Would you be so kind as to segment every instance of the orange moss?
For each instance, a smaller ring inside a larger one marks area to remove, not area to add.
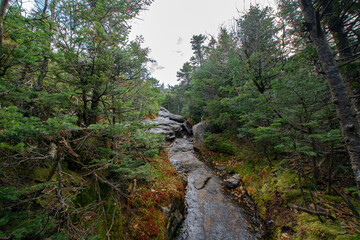
[[[166,149],[151,161],[151,171],[153,171],[154,178],[150,180],[144,185],[139,185],[129,203],[129,205],[133,208],[131,216],[128,221],[128,226],[130,231],[131,239],[141,240],[154,239],[165,239],[166,217],[162,211],[162,207],[168,207],[169,203],[175,201],[183,201],[185,191],[182,179],[169,161]]]
[[[150,189],[153,191],[148,191],[141,193],[141,195],[139,197],[143,203],[147,205],[160,204],[160,203],[165,204],[165,205],[169,203],[169,195],[167,192],[163,191],[158,191],[158,192],[153,189]]]
[[[148,113],[150,114],[146,115],[146,119],[148,120],[152,120],[156,118],[157,116],[153,113]]]
[[[139,240],[145,240],[153,238],[151,237],[156,237],[159,233],[159,227],[155,220],[153,219],[144,219],[143,221],[139,222],[136,228],[134,236],[134,239]]]

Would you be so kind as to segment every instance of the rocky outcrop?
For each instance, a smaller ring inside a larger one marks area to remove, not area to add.
[[[146,120],[145,123],[156,125],[149,131],[152,133],[165,135],[166,140],[171,140],[175,139],[177,135],[181,135],[180,134],[183,129],[183,124],[175,121],[164,117],[160,116],[152,120]]]
[[[193,127],[194,143],[197,148],[203,148],[204,146],[204,137],[205,133],[209,131],[210,129],[210,124],[206,122],[201,122],[197,124],[193,126]]]
[[[190,135],[191,135],[191,131],[190,131],[188,126],[184,122],[184,120],[182,116],[170,113],[167,109],[161,107],[159,112],[159,116],[156,118],[152,120],[146,120],[145,123],[155,125],[155,127],[150,130],[151,133],[160,134],[161,134],[165,135],[165,139],[168,141],[174,140],[177,136],[178,137],[182,136],[183,131]]]
[[[166,109],[162,107],[160,107],[160,109],[159,116],[170,119],[171,120],[181,123],[185,122],[184,121],[183,117],[180,115],[173,114],[171,113]]]

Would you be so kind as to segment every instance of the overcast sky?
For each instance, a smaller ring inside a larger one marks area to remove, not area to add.
[[[244,12],[249,8],[250,4],[254,5],[257,4],[264,6],[269,5],[270,0],[155,0],[147,11],[142,12],[139,17],[142,20],[132,20],[132,31],[129,39],[133,39],[138,35],[142,35],[145,40],[143,47],[149,47],[151,51],[150,57],[158,62],[151,66],[153,70],[152,75],[162,83],[173,85],[177,84],[176,72],[180,69],[185,62],[189,60],[192,55],[190,40],[193,35],[206,34],[217,35],[220,26],[232,23],[234,18],[238,18],[239,14]]]

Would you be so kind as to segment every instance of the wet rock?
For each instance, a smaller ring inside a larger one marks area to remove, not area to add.
[[[211,177],[211,175],[204,175],[206,176],[202,176],[194,182],[194,185],[196,189],[200,190],[200,189],[204,188],[204,187],[207,183]]]
[[[204,137],[205,133],[209,131],[210,127],[210,124],[205,122],[201,122],[193,126],[193,131],[195,146],[199,148],[203,148],[204,146]]]
[[[196,158],[192,152],[186,152],[179,154],[175,154],[170,157],[170,160],[172,164],[173,164],[177,171],[185,173],[188,173],[194,170],[195,169],[203,168],[204,167],[204,163],[203,163]]]
[[[183,175],[187,176],[186,205],[186,217],[182,225],[182,233],[174,239],[179,240],[195,240],[218,239],[247,240],[258,239],[256,236],[257,230],[248,225],[248,222],[254,223],[251,219],[250,215],[245,215],[245,211],[251,211],[240,208],[237,204],[233,203],[231,198],[226,195],[222,192],[222,180],[216,176],[206,164],[198,159],[193,148],[193,142],[186,137],[182,138],[177,138],[170,147],[169,152],[169,158],[171,162],[177,170],[184,173]]]
[[[225,185],[230,189],[234,189],[235,188],[239,185],[240,181],[240,175],[236,174],[234,175],[225,181]]]

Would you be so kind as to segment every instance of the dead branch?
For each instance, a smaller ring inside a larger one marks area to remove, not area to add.
[[[61,142],[64,146],[67,151],[68,154],[72,157],[76,158],[76,159],[80,158],[78,154],[76,153],[75,152],[71,147],[67,141],[66,141],[64,137],[62,137],[62,141]]]
[[[122,190],[117,187],[117,186],[112,183],[101,177],[95,172],[93,172],[93,175],[101,182],[109,186],[121,195],[126,198],[129,198],[129,196],[124,193],[123,192]]]
[[[348,206],[350,210],[351,210],[355,217],[359,218],[360,217],[359,213],[356,209],[354,205],[352,203],[345,195],[345,194],[340,191],[340,190],[333,186],[331,186],[334,191],[341,197]]]
[[[350,210],[351,210],[355,217],[360,218],[360,214],[359,213],[356,209],[354,205],[352,203],[346,196],[346,195],[334,186],[331,186],[331,187],[336,193],[337,194],[341,197],[348,206]],[[327,185],[325,182],[321,181],[320,181],[322,184]]]
[[[337,219],[330,214],[325,212],[323,212],[310,210],[306,208],[300,207],[296,205],[292,205],[291,208],[293,208],[299,211],[301,211],[311,214],[319,216],[323,216],[328,217],[333,220],[335,220]]]

